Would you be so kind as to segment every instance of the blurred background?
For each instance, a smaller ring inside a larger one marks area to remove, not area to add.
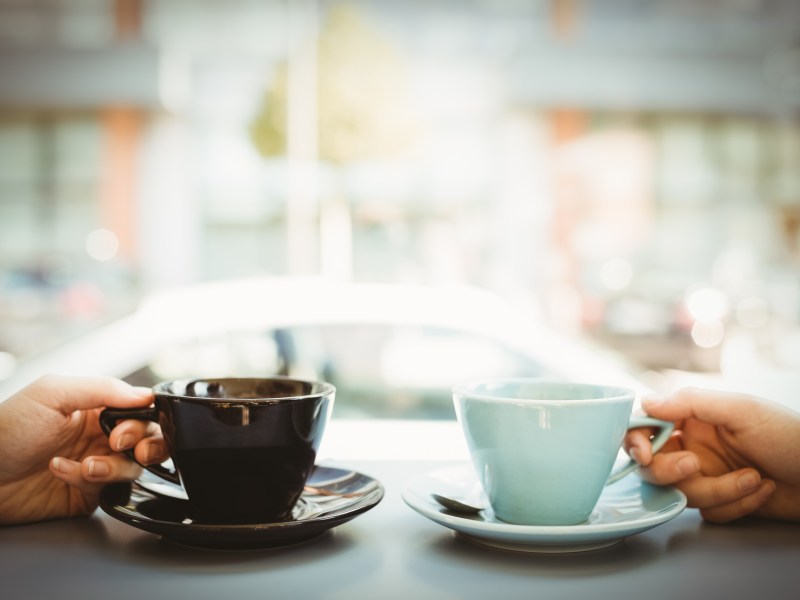
[[[476,287],[494,293],[561,334],[619,354],[656,391],[694,383],[752,392],[797,404],[800,379],[800,4],[789,0],[411,0],[400,2],[373,0],[0,0],[0,380],[10,380],[28,361],[129,315],[153,295],[200,283],[258,277],[320,277],[330,281]],[[374,352],[344,335],[349,361]],[[125,352],[124,339],[107,352]],[[151,377],[173,375],[166,367]]]

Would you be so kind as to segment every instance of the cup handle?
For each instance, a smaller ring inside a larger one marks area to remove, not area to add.
[[[99,417],[100,426],[108,437],[119,420],[134,419],[148,421],[159,423],[158,411],[154,406],[149,408],[127,409],[106,408],[101,413]],[[123,450],[123,452],[126,456],[147,470],[168,482],[180,485],[180,480],[176,471],[168,469],[161,464],[147,465],[143,465],[136,460],[133,450]]]
[[[660,429],[652,441],[652,448],[654,453],[659,451],[664,445],[671,435],[674,429],[674,423],[650,417],[640,416],[633,416],[629,419],[628,430],[643,427],[655,427]],[[631,459],[620,471],[612,472],[605,485],[612,484],[626,476],[632,472],[639,466],[637,462]]]

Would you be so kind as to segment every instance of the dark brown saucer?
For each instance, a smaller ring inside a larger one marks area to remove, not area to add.
[[[107,514],[127,524],[184,545],[218,549],[251,549],[277,547],[299,543],[318,537],[328,530],[344,523],[369,510],[380,502],[384,494],[383,486],[376,480],[366,475],[345,469],[316,466],[307,483],[306,487],[289,520],[279,522],[244,524],[207,524],[195,522],[189,517],[188,501],[151,491],[135,483],[117,483],[106,486],[101,493],[100,506]]]

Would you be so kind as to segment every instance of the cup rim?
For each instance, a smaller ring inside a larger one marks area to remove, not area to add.
[[[276,375],[261,377],[203,377],[169,380],[160,382],[153,386],[153,392],[159,396],[191,401],[203,401],[233,403],[269,403],[300,400],[304,399],[321,398],[335,393],[336,389],[332,383],[321,380]],[[320,388],[315,392],[304,394],[281,396],[247,398],[225,397],[217,397],[209,398],[176,393],[170,390],[168,386],[178,383],[183,383],[187,384],[198,381],[267,381],[273,380],[311,384],[312,388],[316,387]]]
[[[618,385],[601,383],[550,378],[516,377],[500,377],[496,378],[484,378],[457,384],[451,389],[454,397],[463,397],[467,399],[501,403],[525,403],[532,404],[545,403],[549,405],[566,405],[599,404],[635,400],[637,394],[634,389]],[[588,389],[589,388],[604,388],[612,393],[604,397],[586,398],[538,398],[534,397],[522,398],[476,391],[477,389],[490,383],[503,384],[548,384],[552,386]]]

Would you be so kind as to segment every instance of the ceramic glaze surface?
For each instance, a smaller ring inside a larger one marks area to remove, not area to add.
[[[405,483],[402,495],[404,501],[416,512],[474,542],[508,550],[543,553],[579,552],[598,549],[617,544],[625,538],[661,525],[681,513],[686,508],[686,497],[678,490],[669,486],[652,486],[633,476],[603,488],[599,501],[585,523],[568,526],[542,526],[510,524],[497,518],[492,508],[488,507],[476,514],[466,515],[449,511],[434,500],[430,494],[443,491],[455,497],[469,497],[477,484],[471,465],[464,464],[436,470],[416,477]]]
[[[355,471],[323,466],[315,466],[289,519],[278,522],[269,522],[208,524],[194,521],[191,506],[183,496],[183,490],[174,484],[162,482],[152,490],[153,480],[111,484],[104,488],[100,497],[100,507],[109,515],[136,528],[153,533],[180,544],[207,548],[228,549],[249,549],[275,547],[304,542],[319,536],[326,531],[346,522],[376,506],[383,499],[384,489],[380,482],[369,476]]]
[[[266,379],[236,378],[167,382],[155,386],[155,407],[146,411],[106,410],[101,417],[107,431],[115,418],[145,418],[159,423],[176,470],[174,474],[159,466],[144,467],[171,482],[180,482],[189,497],[189,512],[195,521],[207,523],[246,523],[288,520],[314,467],[317,451],[334,403],[335,388],[327,383],[275,377]]]
[[[623,388],[526,380],[508,380],[475,384],[454,390],[455,409],[465,436],[476,474],[497,517],[505,522],[532,525],[571,525],[585,522],[594,508],[607,481],[627,428],[634,400],[634,392]]]

